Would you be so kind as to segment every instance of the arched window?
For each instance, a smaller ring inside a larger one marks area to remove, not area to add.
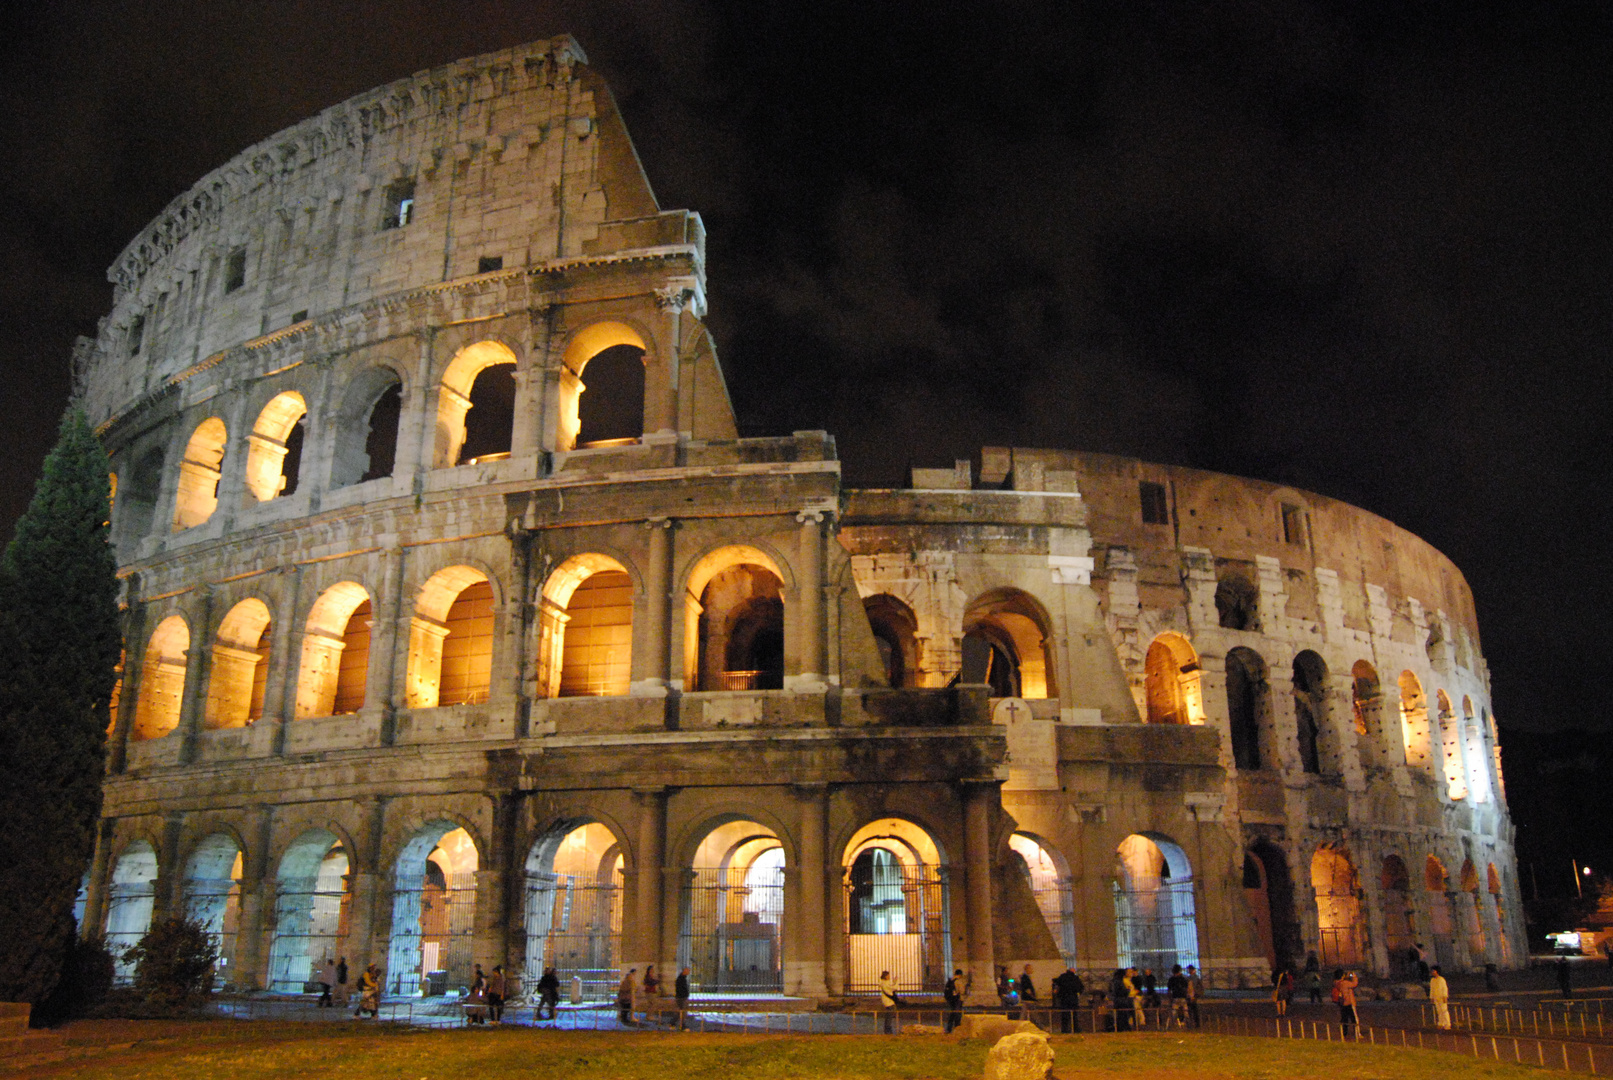
[[[1182,848],[1171,839],[1156,833],[1128,835],[1118,847],[1115,893],[1117,961],[1121,967],[1136,967],[1168,972],[1175,965],[1197,965],[1199,961],[1191,864]]]
[[[1225,629],[1249,631],[1259,630],[1258,589],[1242,571],[1228,567],[1224,568],[1217,584],[1214,601],[1217,610],[1219,626]]]
[[[1359,660],[1352,667],[1353,690],[1352,694],[1355,730],[1358,735],[1364,736],[1381,732],[1381,688],[1378,676],[1372,665],[1364,660]]]
[[[163,619],[149,639],[142,668],[135,716],[129,737],[136,741],[162,737],[177,727],[180,715],[190,638],[188,627],[182,617],[175,615]]]
[[[1413,673],[1406,669],[1399,677],[1400,707],[1405,760],[1408,765],[1428,770],[1432,766],[1430,726],[1425,695],[1421,683]]]
[[[619,695],[628,693],[631,674],[633,606],[633,581],[621,564],[606,555],[586,554],[569,558],[551,574],[543,589],[539,618],[537,677],[539,695],[549,697]]]
[[[931,835],[916,823],[896,817],[869,822],[852,836],[842,855],[846,944],[846,992],[856,994],[876,993],[881,971],[888,971],[901,992],[938,994],[951,971],[951,947],[945,855]]]
[[[1441,689],[1436,692],[1436,702],[1441,743],[1443,769],[1447,787],[1447,797],[1453,801],[1466,799],[1467,795],[1466,771],[1463,758],[1464,752],[1461,723],[1454,713],[1449,696]]]
[[[1261,733],[1268,710],[1266,668],[1259,655],[1252,650],[1240,647],[1229,651],[1226,660],[1226,689],[1228,714],[1234,764],[1239,770],[1255,770],[1263,767]]]
[[[1455,929],[1448,883],[1448,875],[1442,862],[1435,856],[1429,855],[1425,862],[1425,888],[1437,962],[1445,966],[1454,962]]]
[[[493,627],[493,593],[486,575],[470,567],[458,566],[438,571],[422,587],[411,626],[406,699],[411,709],[484,702],[490,689]]]
[[[202,927],[213,942],[218,955],[217,968],[220,979],[232,976],[237,932],[239,927],[240,885],[243,867],[242,852],[235,839],[227,834],[215,833],[203,839],[196,847],[186,865],[183,885],[184,915]]]
[[[553,968],[563,987],[575,978],[583,982],[585,998],[593,999],[613,995],[620,979],[621,942],[623,915],[624,854],[622,844],[606,825],[586,819],[557,823],[535,841],[526,859],[525,917],[526,947],[522,983],[527,988],[536,987],[545,970]]]
[[[306,625],[298,674],[295,714],[298,719],[355,713],[364,706],[373,614],[368,592],[356,582],[341,582],[325,590],[311,608]]]
[[[1320,957],[1324,967],[1348,966],[1362,964],[1365,953],[1366,929],[1361,909],[1359,880],[1352,860],[1341,846],[1324,844],[1314,852],[1311,864],[1311,878],[1317,904]]]
[[[1325,662],[1315,651],[1305,650],[1298,654],[1294,661],[1292,675],[1297,741],[1302,770],[1307,773],[1318,774],[1322,772],[1321,751],[1328,706],[1327,682],[1328,678]]]
[[[248,598],[232,607],[221,623],[212,653],[212,667],[204,724],[208,729],[242,727],[262,717],[271,643],[271,617],[267,607],[260,599]]]
[[[1176,633],[1163,633],[1151,644],[1145,657],[1145,691],[1148,723],[1199,724],[1203,722],[1201,671],[1198,656],[1186,638]]]
[[[724,820],[712,825],[690,859],[680,892],[679,967],[691,968],[691,985],[704,993],[765,993],[783,990],[785,931],[784,887],[785,853],[775,831],[751,820]]]
[[[917,667],[917,621],[911,609],[900,600],[888,594],[881,593],[865,598],[864,605],[887,678],[888,686],[903,687],[916,685]]]
[[[479,863],[477,847],[467,831],[451,822],[439,821],[426,824],[404,845],[394,871],[393,914],[386,978],[388,993],[411,996],[424,990],[428,972],[446,972],[448,987],[469,986],[473,978],[476,886],[475,881]]]
[[[226,427],[221,419],[214,417],[200,423],[189,440],[181,463],[172,531],[177,532],[203,523],[209,519],[218,506],[217,495],[227,435]]]
[[[995,589],[975,599],[965,611],[962,682],[991,684],[993,696],[1039,699],[1057,695],[1052,677],[1053,665],[1049,662],[1050,620],[1040,604],[1026,592],[1011,588]]]
[[[1464,766],[1473,803],[1484,803],[1490,800],[1492,792],[1484,743],[1484,734],[1470,697],[1464,696],[1462,703],[1462,735]]]
[[[290,845],[280,860],[276,881],[273,933],[270,950],[268,989],[283,993],[301,993],[325,958],[346,955],[350,913],[349,858],[338,837],[325,829],[316,829],[302,834]]]
[[[261,412],[249,436],[246,470],[246,486],[259,502],[295,493],[299,481],[307,407],[300,393],[288,391],[275,396]]]
[[[784,612],[782,579],[774,562],[759,549],[735,545],[705,556],[691,572],[686,599],[686,647],[694,647],[686,656],[689,684],[708,690],[782,689],[784,672]]]
[[[401,384],[396,373],[389,368],[376,367],[359,374],[346,388],[338,413],[332,469],[332,487],[339,487],[391,476],[394,469],[401,405]]]
[[[442,467],[507,456],[511,449],[513,423],[515,354],[502,344],[484,340],[460,350],[445,370],[439,390],[434,465]]]
[[[568,451],[583,445],[600,445],[636,439],[642,436],[647,345],[642,335],[624,323],[608,321],[588,325],[573,336],[564,350],[555,450]]]

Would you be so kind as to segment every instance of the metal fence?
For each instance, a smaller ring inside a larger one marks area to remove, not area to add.
[[[949,900],[945,869],[934,864],[881,865],[869,880],[859,880],[857,873],[848,874],[845,885],[846,935],[846,991],[851,994],[877,993],[881,971],[889,971],[899,990],[910,993],[939,994],[950,972]]]
[[[784,867],[780,866],[747,867],[696,868],[687,872],[680,898],[681,925],[678,957],[680,967],[689,966],[691,986],[705,992],[781,993],[783,972]]]
[[[535,990],[545,968],[553,967],[566,994],[573,979],[579,980],[584,1000],[608,999],[614,995],[619,981],[622,915],[622,888],[612,880],[601,881],[579,876],[528,871],[526,889],[526,914],[527,950],[521,985],[529,992]]]

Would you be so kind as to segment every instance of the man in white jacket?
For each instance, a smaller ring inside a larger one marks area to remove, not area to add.
[[[1434,1007],[1436,1024],[1441,1030],[1448,1030],[1452,1027],[1449,1006],[1449,987],[1438,966],[1436,965],[1430,968],[1429,995]]]

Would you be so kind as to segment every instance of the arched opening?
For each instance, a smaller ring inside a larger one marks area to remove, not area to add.
[[[887,679],[888,685],[894,688],[915,686],[918,669],[917,620],[911,609],[900,600],[888,594],[881,593],[864,598],[864,606]]]
[[[1292,682],[1296,720],[1297,742],[1302,771],[1319,775],[1322,771],[1322,736],[1328,711],[1327,672],[1325,663],[1315,651],[1304,650],[1295,657],[1292,672]]]
[[[364,706],[366,693],[367,671],[373,615],[369,594],[356,582],[341,582],[325,590],[311,608],[306,624],[298,676],[295,715],[298,719],[355,713]]]
[[[1352,667],[1352,693],[1354,724],[1357,735],[1381,737],[1381,687],[1378,676],[1372,665],[1364,660],[1359,660]]]
[[[239,926],[240,889],[243,864],[242,852],[234,838],[226,834],[215,833],[202,840],[192,853],[186,865],[183,886],[184,910],[186,917],[201,926],[213,942],[218,955],[217,968],[222,981],[228,981],[233,972],[237,933]]]
[[[1489,802],[1492,792],[1486,758],[1483,730],[1475,714],[1471,698],[1464,696],[1462,703],[1462,716],[1461,721],[1465,771],[1472,800],[1475,804]]]
[[[602,554],[583,554],[568,559],[554,571],[544,585],[539,613],[537,679],[539,696],[548,697],[624,695],[628,693],[631,671],[633,602],[633,581],[620,562]]]
[[[345,955],[350,913],[349,857],[337,836],[325,829],[315,829],[300,835],[282,856],[277,873],[273,939],[271,943],[268,990],[301,994],[325,962]]]
[[[141,839],[130,843],[119,856],[114,866],[108,895],[105,933],[106,943],[115,960],[115,977],[120,982],[128,982],[134,975],[134,964],[123,959],[124,953],[135,946],[149,929],[154,907],[155,885],[158,869],[155,851],[150,844]]]
[[[439,390],[434,466],[440,467],[495,459],[510,453],[513,427],[515,354],[502,344],[484,340],[460,350],[445,370]]]
[[[486,575],[470,567],[458,566],[437,571],[421,588],[411,626],[406,699],[411,709],[485,702],[490,688],[493,627],[493,592]]]
[[[1262,732],[1268,712],[1266,668],[1264,662],[1256,652],[1240,646],[1228,652],[1225,663],[1226,675],[1225,681],[1230,733],[1234,763],[1239,770],[1256,770],[1263,767]]]
[[[645,367],[648,346],[640,333],[624,323],[608,321],[591,324],[573,335],[563,353],[555,450],[568,451],[582,444],[639,438],[642,434]],[[638,416],[632,416],[632,401],[637,398]],[[595,359],[608,359],[605,365],[593,368]],[[581,376],[587,368],[589,384],[585,385]]]
[[[1408,976],[1416,974],[1411,955],[1415,940],[1415,919],[1408,868],[1399,856],[1391,854],[1383,858],[1380,881],[1385,927],[1385,945],[1393,971]]]
[[[1460,870],[1460,878],[1462,894],[1462,916],[1466,926],[1469,956],[1474,963],[1482,963],[1487,957],[1488,947],[1484,924],[1485,914],[1481,896],[1480,884],[1476,869],[1471,859],[1465,859]]]
[[[939,993],[951,969],[949,895],[944,853],[926,830],[905,819],[887,818],[870,822],[855,833],[844,850],[842,859],[846,937],[846,993],[869,994],[877,992],[881,971],[889,971],[900,992]]]
[[[724,820],[710,829],[694,851],[680,896],[679,967],[689,966],[691,987],[703,993],[775,993],[783,991],[784,902],[785,852],[775,831],[750,819]]]
[[[1447,873],[1443,864],[1436,856],[1429,855],[1425,862],[1425,888],[1427,896],[1430,926],[1434,941],[1436,960],[1443,965],[1452,965],[1455,960],[1455,929]]]
[[[589,359],[580,376],[587,381],[579,386],[579,394],[577,447],[620,445],[637,442],[643,434],[645,383],[645,354],[643,349],[630,343],[606,348]]]
[[[992,686],[992,696],[1042,699],[1058,694],[1051,676],[1049,619],[1039,603],[1026,592],[1007,588],[990,591],[974,600],[964,612],[963,668],[959,681],[967,683],[984,683]]]
[[[1217,610],[1218,623],[1221,628],[1242,631],[1259,630],[1258,589],[1241,571],[1223,570],[1214,595],[1214,603]]]
[[[1316,850],[1311,861],[1311,879],[1316,898],[1320,955],[1324,967],[1356,966],[1361,964],[1365,955],[1366,933],[1361,911],[1359,878],[1352,861],[1344,848],[1333,845],[1323,845]]]
[[[235,604],[222,620],[212,652],[212,667],[205,713],[205,726],[210,729],[242,727],[262,718],[271,644],[272,623],[269,610],[262,600],[250,598]]]
[[[136,543],[150,534],[161,487],[164,457],[163,450],[155,446],[147,449],[136,458],[128,471],[127,480],[122,486],[115,510],[118,536],[126,542]]]
[[[1507,930],[1502,882],[1496,867],[1492,862],[1487,868],[1487,889],[1491,898],[1495,934],[1501,965],[1509,967],[1513,960],[1511,943]]]
[[[1177,633],[1162,633],[1150,645],[1145,660],[1145,690],[1147,723],[1202,724],[1204,719],[1201,684],[1201,668],[1197,654],[1187,639]]]
[[[1285,855],[1275,844],[1263,839],[1258,841],[1244,854],[1243,885],[1250,913],[1270,966],[1274,969],[1292,964],[1303,952],[1303,938],[1296,915],[1291,874]]]
[[[401,383],[396,373],[388,367],[370,368],[352,380],[345,391],[337,417],[332,473],[332,487],[340,487],[390,476],[394,470],[398,430],[401,413]]]
[[[466,830],[450,822],[438,821],[425,825],[404,846],[395,866],[392,925],[387,970],[387,991],[401,995],[438,996],[452,989],[468,989],[473,977],[476,887],[475,880],[479,863],[476,845]]]
[[[226,427],[221,419],[213,417],[200,423],[189,439],[180,467],[172,531],[177,532],[202,524],[210,518],[218,504],[217,494],[227,435]]]
[[[746,546],[732,546],[709,554],[692,569],[686,595],[686,684],[704,691],[782,689],[784,673],[784,612],[782,576],[773,561],[760,550]]]
[[[1421,683],[1413,673],[1406,669],[1399,677],[1400,709],[1405,760],[1408,765],[1426,770],[1432,767],[1430,726],[1426,699]]]
[[[245,480],[247,488],[259,502],[268,501],[281,495],[292,495],[298,486],[307,410],[303,397],[298,392],[288,391],[275,396],[260,413],[249,436]]]
[[[1447,796],[1451,801],[1464,800],[1468,795],[1461,725],[1452,708],[1450,699],[1444,689],[1436,690],[1436,704],[1441,742],[1442,760]]]
[[[1169,972],[1174,965],[1195,965],[1199,963],[1193,879],[1190,861],[1180,846],[1164,835],[1150,833],[1128,835],[1118,847],[1114,887],[1117,957],[1118,966]]]
[[[171,615],[161,621],[149,640],[142,668],[135,716],[129,737],[136,741],[152,739],[166,735],[177,727],[181,710],[189,645],[189,630],[182,616]]]
[[[620,976],[624,864],[623,847],[607,826],[590,820],[559,823],[536,841],[526,857],[525,916],[526,950],[522,983],[529,991],[536,987],[545,970],[553,969],[563,986],[580,979],[585,1000],[608,1000],[614,995]]]
[[[1067,863],[1059,852],[1029,834],[1016,832],[1009,839],[1010,850],[1016,857],[1015,868],[1022,871],[1041,916],[1066,965],[1074,968],[1077,960],[1074,910],[1071,879]]]

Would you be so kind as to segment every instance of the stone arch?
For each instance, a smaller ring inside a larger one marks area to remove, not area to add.
[[[864,824],[851,835],[842,849],[846,955],[846,993],[865,994],[876,992],[881,971],[889,971],[899,990],[915,993],[938,993],[952,968],[946,852],[932,831],[915,819],[904,815],[883,817]]]
[[[496,597],[489,574],[472,566],[458,565],[437,570],[420,588],[411,622],[407,674],[407,703],[410,708],[428,708],[485,701],[490,691]]]
[[[1243,568],[1224,565],[1219,570],[1214,602],[1217,612],[1218,624],[1221,628],[1240,631],[1259,631],[1259,590]]]
[[[308,410],[303,396],[295,391],[284,391],[273,397],[261,411],[248,437],[245,484],[248,490],[260,503],[294,493],[298,486]]]
[[[676,864],[685,869],[679,900],[678,966],[691,968],[691,984],[703,992],[777,993],[783,990],[785,927],[784,883],[789,854],[784,833],[776,826],[756,819],[772,815],[728,812],[704,815],[701,823],[687,830],[677,849],[684,854]]]
[[[473,404],[505,415],[502,402],[494,399],[495,387],[490,379],[483,388],[484,398],[478,398],[477,387],[489,369],[507,368],[512,380],[518,357],[508,345],[492,340],[482,340],[460,349],[445,369],[439,387],[434,464],[437,468],[462,464],[467,452]],[[500,434],[495,425],[488,425],[488,445],[468,447],[477,451],[472,456],[487,460],[509,455],[513,427],[507,425]],[[513,393],[507,407],[513,410]],[[502,393],[504,388],[501,383],[496,392]]]
[[[692,566],[685,582],[685,685],[701,690],[782,689],[784,672],[785,594],[786,584],[779,559],[751,543],[723,546],[704,555]]]
[[[300,833],[283,851],[277,868],[274,922],[267,987],[274,991],[299,993],[327,958],[333,959],[345,953],[349,925],[351,896],[349,886],[352,867],[352,847],[330,828],[313,828]]]
[[[331,482],[333,488],[391,476],[395,468],[397,443],[405,381],[402,372],[389,364],[378,364],[356,374],[346,385],[336,416]]]
[[[143,662],[135,714],[129,737],[136,741],[158,738],[175,730],[180,718],[190,643],[190,630],[183,616],[176,614],[165,617],[149,637]]]
[[[1366,955],[1366,927],[1361,907],[1361,888],[1358,874],[1349,853],[1341,844],[1326,843],[1319,846],[1312,856],[1310,870],[1317,910],[1320,959],[1325,968],[1360,966]]]
[[[1381,704],[1381,685],[1377,672],[1367,660],[1357,660],[1352,667],[1352,697],[1354,726],[1357,735],[1382,739]]]
[[[1150,723],[1203,724],[1204,719],[1200,663],[1197,653],[1186,637],[1173,631],[1159,634],[1150,645],[1145,658],[1145,684],[1146,720]]]
[[[227,439],[227,429],[223,420],[217,417],[210,417],[199,423],[190,436],[181,462],[172,527],[174,533],[205,523],[212,515],[218,506],[218,491]]]
[[[1415,674],[1405,669],[1400,675],[1398,681],[1403,744],[1406,764],[1429,771],[1432,765],[1431,736],[1426,697],[1421,683]]]
[[[1051,619],[1039,601],[1022,590],[1005,587],[991,590],[974,599],[965,610],[962,627],[964,636],[964,670],[959,681],[990,683],[993,696],[1038,699],[1057,696],[1052,649]],[[984,667],[979,678],[974,677],[973,666]]]
[[[1430,927],[1433,938],[1437,963],[1448,966],[1454,964],[1456,931],[1449,888],[1449,878],[1443,862],[1436,855],[1430,854],[1425,859],[1424,887],[1427,897]]]
[[[1069,863],[1061,852],[1041,836],[1024,830],[1017,830],[1007,839],[1014,869],[1020,870],[1052,939],[1066,965],[1072,968],[1077,964],[1077,951],[1072,884]]]
[[[208,729],[244,727],[263,716],[265,690],[271,652],[272,621],[269,607],[258,597],[249,597],[234,605],[220,623],[212,653],[212,664],[204,721]]]
[[[540,697],[624,695],[628,692],[631,677],[634,577],[620,560],[598,553],[584,553],[567,558],[544,580],[539,607],[537,680]]]
[[[1275,970],[1293,965],[1304,951],[1302,933],[1297,919],[1292,875],[1286,854],[1279,846],[1267,839],[1259,838],[1244,852],[1243,885],[1250,912],[1270,966]]]
[[[1484,923],[1485,914],[1482,903],[1480,883],[1476,868],[1471,858],[1465,858],[1458,873],[1462,896],[1462,920],[1466,925],[1469,955],[1476,962],[1482,962],[1489,952]]]
[[[1449,695],[1444,689],[1437,689],[1435,697],[1444,777],[1446,784],[1446,796],[1453,801],[1465,800],[1468,795],[1466,770],[1463,759],[1464,750],[1460,719],[1455,715]]]
[[[1506,909],[1502,879],[1494,863],[1487,864],[1486,885],[1491,901],[1491,915],[1494,920],[1495,939],[1500,963],[1504,966],[1512,964],[1512,943],[1507,931]]]
[[[218,955],[217,968],[226,981],[233,973],[236,937],[239,928],[240,886],[243,870],[243,848],[237,836],[228,831],[213,831],[194,845],[184,865],[183,889],[183,909],[186,917],[200,925],[212,940]]]
[[[127,542],[137,542],[151,533],[157,504],[160,498],[165,456],[162,446],[149,446],[133,456],[127,470],[127,479],[121,486],[115,509],[118,536]]]
[[[1168,971],[1176,964],[1184,966],[1199,964],[1192,866],[1184,850],[1169,836],[1151,831],[1129,834],[1117,847],[1114,883],[1117,959],[1119,966]]]
[[[625,871],[627,850],[620,827],[592,813],[560,817],[536,837],[526,856],[524,923],[526,943],[522,982],[529,989],[536,987],[545,970],[553,969],[563,985],[580,979],[586,1000],[607,999],[613,995],[620,976]]]
[[[421,824],[402,846],[394,863],[392,922],[386,985],[389,993],[408,995],[439,992],[432,973],[442,972],[442,988],[469,988],[473,972],[476,905],[476,875],[483,859],[473,832],[446,814]]]
[[[133,978],[134,965],[122,959],[123,953],[137,944],[150,927],[155,901],[155,888],[159,867],[155,847],[145,838],[135,838],[125,845],[113,865],[108,892],[105,932],[106,942],[115,959],[115,976],[121,983]]]
[[[1462,715],[1460,719],[1462,734],[1464,769],[1471,798],[1475,804],[1489,802],[1493,794],[1485,749],[1483,729],[1476,715],[1471,697],[1465,695],[1462,700]]]
[[[1415,911],[1408,868],[1399,855],[1389,854],[1384,857],[1381,864],[1380,887],[1384,917],[1385,945],[1392,971],[1407,974],[1415,974],[1411,951],[1416,944]]]
[[[1330,727],[1328,723],[1329,701],[1327,665],[1320,655],[1311,650],[1305,650],[1296,655],[1292,668],[1292,686],[1296,724],[1296,736],[1302,772],[1320,774],[1323,770],[1324,749]]]
[[[918,665],[917,619],[910,606],[888,593],[878,593],[865,598],[863,602],[886,675],[888,685],[892,687],[906,687],[915,685]]]
[[[314,603],[307,617],[297,678],[294,716],[299,719],[356,713],[365,703],[371,633],[374,615],[370,595],[361,584],[343,580],[325,589]]]
[[[1225,665],[1225,683],[1232,755],[1235,766],[1241,770],[1263,769],[1271,751],[1265,746],[1270,714],[1269,689],[1265,663],[1258,653],[1246,647],[1237,647],[1227,653]]]
[[[645,387],[645,367],[650,350],[647,334],[623,321],[605,320],[586,325],[571,335],[563,351],[556,450],[568,451],[589,443],[630,441],[642,437]],[[585,370],[595,358],[603,358],[610,371],[600,370],[596,375],[595,398],[610,398],[620,409],[600,408],[588,400],[589,389],[583,380]],[[621,425],[616,434],[605,434],[598,424],[612,419]],[[636,395],[639,410],[635,425],[631,412],[631,399]],[[631,363],[636,359],[636,374]]]

